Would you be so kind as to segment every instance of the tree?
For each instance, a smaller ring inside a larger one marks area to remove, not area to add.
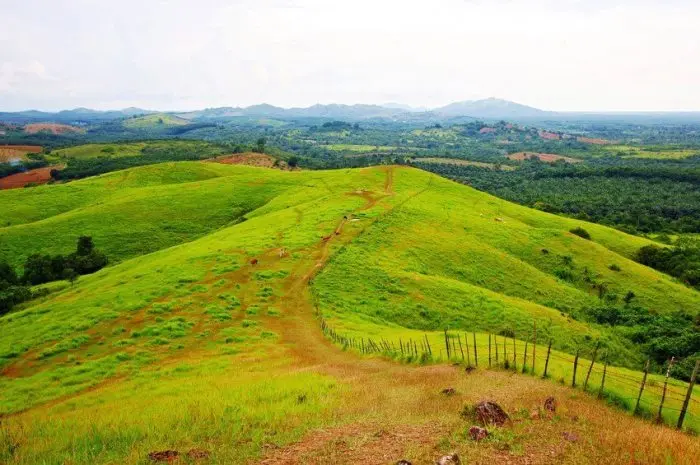
[[[288,166],[292,168],[297,167],[299,162],[299,158],[295,156],[291,156],[287,161]]]
[[[76,253],[80,256],[84,256],[88,255],[93,252],[94,246],[91,236],[80,236],[78,240]]]
[[[22,282],[32,285],[42,284],[51,281],[55,279],[52,268],[52,257],[48,255],[43,256],[39,254],[33,254],[28,257],[25,263],[23,276],[22,277]]]
[[[259,137],[261,138],[257,139],[255,148],[253,150],[254,152],[259,153],[264,153],[265,151],[266,139],[263,137]]]
[[[13,267],[4,262],[0,262],[0,290],[3,286],[16,285],[18,282],[18,278],[16,273]]]
[[[63,272],[63,279],[68,280],[73,286],[75,282],[76,282],[79,276],[79,275],[74,269],[70,268],[66,268]]]

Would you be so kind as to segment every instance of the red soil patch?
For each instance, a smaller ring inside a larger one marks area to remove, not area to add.
[[[244,165],[270,168],[275,167],[275,158],[269,155],[251,152],[246,153],[236,154],[222,156],[207,160],[212,162],[235,165]],[[287,166],[285,162],[279,161],[278,166],[281,168],[286,168]]]
[[[84,129],[73,126],[61,124],[53,123],[32,123],[34,124],[29,124],[24,127],[24,132],[28,134],[35,134],[41,132],[49,132],[56,135],[64,134],[69,133],[80,133],[85,132]]]
[[[539,136],[544,139],[549,140],[560,140],[560,135],[558,134],[546,131],[539,131]]]
[[[27,171],[26,172],[14,174],[0,179],[0,189],[4,189],[21,188],[30,183],[39,184],[43,184],[47,182],[51,179],[50,172],[54,169],[62,169],[64,165],[55,165],[53,166],[45,167]]]
[[[608,140],[596,138],[581,137],[577,137],[577,141],[583,143],[598,145],[606,145],[611,144],[614,142]]]
[[[527,152],[519,152],[509,155],[506,157],[512,160],[522,161],[528,159],[537,158],[544,162],[552,163],[559,160],[563,160],[569,163],[576,163],[581,161],[581,160],[569,157],[562,156],[554,154],[541,153]]]
[[[26,160],[26,153],[39,153],[43,150],[41,146],[17,145],[0,145],[0,163],[6,163],[10,162],[14,160]]]

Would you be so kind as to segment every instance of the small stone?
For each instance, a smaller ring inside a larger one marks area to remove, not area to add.
[[[412,463],[410,461],[403,459],[396,462],[396,465],[412,465]]]
[[[549,411],[552,412],[556,412],[556,411],[558,404],[555,398],[551,396],[545,400],[544,404],[544,408]]]
[[[441,457],[436,463],[436,465],[461,465],[461,462],[458,455],[455,453]]]
[[[469,430],[470,437],[475,441],[479,441],[486,438],[489,434],[489,432],[484,428],[482,428],[478,426],[472,426]]]
[[[148,458],[153,461],[160,462],[172,462],[176,460],[179,456],[179,452],[174,450],[165,450],[163,451],[150,452],[148,455]]]
[[[483,401],[476,404],[475,409],[477,419],[484,425],[494,425],[501,426],[511,419],[500,406],[494,402],[488,401]]]
[[[540,413],[539,409],[533,409],[530,413],[530,419],[533,420],[539,420],[540,418]]]
[[[446,388],[441,391],[442,394],[447,396],[451,396],[456,394],[456,390],[454,388],[450,387],[448,388]]]
[[[575,433],[566,432],[562,432],[562,437],[566,440],[570,442],[577,442],[579,438],[578,437]]]

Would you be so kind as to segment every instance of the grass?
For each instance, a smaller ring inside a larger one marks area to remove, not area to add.
[[[512,413],[528,408],[553,392],[580,421],[563,418],[541,424],[554,438],[569,430],[588,438],[561,457],[561,463],[581,463],[581,456],[628,460],[631,449],[657,460],[667,452],[674,463],[691,463],[698,447],[691,438],[630,418],[568,388],[499,370],[479,370],[473,377],[449,366],[411,366],[341,350],[326,342],[313,315],[313,302],[338,330],[363,337],[405,338],[427,334],[437,349],[445,325],[455,332],[512,329],[524,335],[536,318],[541,336],[558,337],[557,356],[566,359],[575,346],[603,336],[614,350],[631,352],[610,332],[569,318],[567,312],[595,299],[581,280],[584,267],[610,280],[614,289],[632,288],[639,298],[665,312],[682,305],[697,309],[697,293],[627,259],[637,248],[651,242],[606,228],[519,207],[415,169],[394,167],[322,172],[275,170],[188,162],[138,168],[72,183],[21,191],[0,204],[24,223],[3,228],[3,236],[41,243],[40,234],[51,234],[56,242],[82,225],[94,225],[97,247],[118,251],[122,241],[147,238],[151,253],[124,248],[121,262],[78,280],[74,286],[56,285],[50,294],[0,318],[0,463],[145,463],[148,451],[202,449],[212,452],[211,463],[245,463],[305,437],[294,455],[307,464],[370,451],[377,437],[421,437],[412,447],[396,451],[427,462],[437,448],[453,447],[487,460],[504,453],[526,455],[550,445],[548,437],[533,434],[522,423],[500,433],[483,449],[459,440],[466,426],[456,413],[481,397],[496,398]],[[211,218],[238,210],[246,220],[217,227]],[[563,282],[554,274],[567,254],[575,280]],[[568,360],[551,364],[552,376],[567,378]],[[592,234],[589,242],[567,232],[580,224]],[[177,240],[165,241],[171,224],[187,228]],[[461,394],[447,401],[438,392],[449,384]],[[315,440],[306,433],[322,425],[328,436]],[[622,271],[609,271],[609,263],[618,263]],[[371,456],[358,456],[357,463],[371,462]],[[595,431],[604,432],[601,447]],[[341,444],[358,444],[354,452]],[[610,428],[624,428],[625,436]]]
[[[325,145],[322,147],[335,151],[359,152],[363,152],[390,151],[397,150],[397,147],[391,146],[377,146],[373,145],[353,144],[331,144],[329,145]]]
[[[497,168],[496,164],[492,163],[480,162],[461,159],[432,157],[426,157],[424,158],[416,158],[415,161],[422,163],[449,164],[464,166],[474,166],[484,168],[495,169]],[[499,165],[498,169],[507,171],[511,171],[516,169],[515,167],[508,165]]]
[[[135,129],[146,129],[164,127],[172,127],[181,126],[189,124],[189,120],[172,115],[161,113],[126,119],[123,124],[126,128]]]
[[[51,153],[51,157],[56,157],[61,161],[73,159],[88,159],[100,157],[124,157],[140,155],[142,150],[146,145],[146,143],[120,143],[118,144],[87,144],[56,150]]]
[[[625,145],[611,145],[603,147],[604,152],[610,152],[625,158],[640,158],[663,159],[681,159],[690,157],[700,155],[699,149],[692,149],[668,147],[657,148],[653,147],[641,147]]]

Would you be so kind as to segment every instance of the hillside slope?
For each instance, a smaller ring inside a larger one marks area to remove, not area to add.
[[[700,448],[693,438],[631,418],[575,391],[506,371],[477,370],[472,376],[445,365],[405,365],[341,350],[324,339],[313,312],[318,311],[335,327],[367,336],[381,334],[391,339],[414,332],[429,337],[438,348],[444,327],[478,332],[514,328],[519,335],[535,319],[548,328],[557,348],[569,352],[576,338],[604,336],[618,353],[635,356],[614,331],[568,317],[596,298],[582,279],[583,272],[607,279],[615,293],[633,289],[639,300],[665,313],[681,308],[697,313],[700,295],[666,276],[631,262],[628,257],[648,241],[593,224],[583,224],[593,237],[589,242],[567,232],[580,222],[520,207],[415,169],[391,167],[321,172],[290,172],[200,163],[182,163],[123,171],[71,184],[42,187],[38,198],[12,197],[13,210],[25,216],[24,224],[3,228],[17,241],[55,231],[55,240],[93,223],[112,230],[95,239],[100,249],[119,251],[119,243],[166,234],[176,216],[191,235],[198,221],[208,225],[209,233],[195,240],[182,236],[147,256],[131,249],[120,262],[0,319],[0,415],[6,415],[0,429],[0,462],[144,463],[148,452],[167,449],[209,451],[211,463],[244,463],[264,454],[267,463],[393,463],[405,456],[423,464],[452,447],[478,464],[506,459],[518,463],[581,463],[644,457],[646,462],[692,463]],[[501,402],[517,421],[483,444],[468,442],[460,408],[485,396]],[[562,401],[557,417],[536,421],[524,414],[552,393]],[[223,227],[208,219],[221,210],[243,222]],[[575,278],[565,282],[554,275],[564,260]],[[49,217],[37,213],[38,204],[59,202]],[[445,399],[438,391],[453,385],[459,395]],[[585,439],[573,442],[560,439],[565,432]],[[150,213],[151,230],[140,216],[141,211]],[[618,264],[622,270],[613,275],[609,264]],[[690,425],[696,425],[698,412],[694,408]],[[137,187],[146,178],[151,186]]]

